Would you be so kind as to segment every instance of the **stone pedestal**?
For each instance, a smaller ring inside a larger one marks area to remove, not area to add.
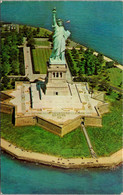
[[[70,95],[70,92],[68,87],[68,83],[66,81],[66,76],[67,68],[66,64],[50,64],[48,70],[48,82],[47,86],[46,95],[58,95],[56,96],[60,95],[61,96]]]

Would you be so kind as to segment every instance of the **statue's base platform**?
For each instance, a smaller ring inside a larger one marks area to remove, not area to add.
[[[86,84],[82,83],[78,83],[68,84],[68,87],[66,82],[66,84],[60,87],[64,89],[64,87],[69,88],[69,95],[58,95],[60,94],[50,95],[44,94],[41,89],[41,99],[35,83],[23,82],[16,82],[15,90],[11,90],[8,95],[12,97],[6,101],[6,99],[2,106],[5,112],[5,105],[10,104],[15,106],[15,125],[18,126],[33,125],[37,124],[46,129],[60,136],[64,136],[67,133],[75,129],[84,121],[84,124],[88,126],[102,126],[102,118],[100,113],[104,113],[108,112],[107,104],[103,103],[102,101],[93,99],[89,93],[87,89]],[[48,87],[53,87],[50,83]]]

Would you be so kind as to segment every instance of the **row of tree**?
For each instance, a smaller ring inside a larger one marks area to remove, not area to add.
[[[26,25],[22,26],[24,27],[19,27],[19,33],[23,34],[24,37],[28,37],[30,34],[35,38],[41,38],[41,37],[45,38],[49,38],[49,37],[51,33],[46,30],[40,30],[40,28],[39,27],[35,28],[37,27],[33,28],[35,27],[29,27]]]
[[[22,39],[20,42],[20,36],[19,38],[16,32],[10,32],[1,42],[1,76],[11,74],[19,74],[19,51],[18,46],[20,43],[21,42],[22,44]]]
[[[15,31],[10,31],[4,32],[3,36],[1,38],[1,49],[0,60],[1,64],[0,69],[1,85],[1,90],[8,88],[12,88],[11,79],[10,79],[6,76],[11,74],[16,75],[17,75],[21,73],[24,74],[24,72],[21,67],[23,65],[23,69],[25,64],[22,64],[23,52],[20,53],[20,49],[17,47],[20,45],[22,45],[23,41],[23,36],[16,31],[14,30]],[[20,59],[21,57],[21,61]],[[20,70],[21,68],[21,72]]]
[[[76,70],[78,70],[78,75],[86,74],[87,75],[96,75],[100,72],[103,67],[104,59],[103,55],[99,53],[96,57],[96,55],[94,55],[94,51],[93,50],[88,48],[89,49],[84,50],[81,46],[80,50],[78,50],[74,48],[71,50],[67,50],[66,52],[66,56],[68,63],[71,66]]]
[[[104,69],[110,68],[114,67],[114,63],[113,61],[104,63],[104,58],[103,54],[99,53],[96,56],[93,49],[87,48],[86,50],[82,47],[81,46],[79,50],[74,48],[71,50],[66,49],[66,58],[72,73],[72,75],[79,75],[79,76],[84,74],[87,75],[97,75]],[[75,73],[77,74],[74,74]]]

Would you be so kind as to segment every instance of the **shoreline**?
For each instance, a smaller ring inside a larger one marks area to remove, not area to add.
[[[22,160],[30,162],[37,163],[50,166],[67,169],[86,168],[113,168],[116,166],[120,165],[123,161],[123,149],[120,150],[108,157],[90,158],[79,158],[81,157],[75,158],[67,158],[59,157],[51,155],[32,152],[21,149],[2,138],[1,139],[1,146],[2,150],[10,154],[19,160]]]

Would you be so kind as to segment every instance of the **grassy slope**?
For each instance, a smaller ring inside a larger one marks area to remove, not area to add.
[[[42,49],[38,48],[36,49],[32,49],[32,53],[34,62],[33,61],[34,66],[34,70],[36,71],[40,71],[40,74],[46,74],[47,70],[47,62],[50,56],[51,52],[51,50],[49,49]]]
[[[104,115],[103,118],[103,126],[102,128],[94,127],[87,127],[87,130],[93,146],[94,148],[94,149],[99,156],[107,156],[117,151],[122,148],[122,119],[121,115],[122,111],[122,105],[121,101],[114,101],[113,103],[112,101],[111,112]]]
[[[122,81],[122,70],[121,70],[118,68],[112,68],[108,69],[109,71],[108,76],[109,74],[110,82],[112,85],[117,87]]]
[[[1,130],[1,136],[7,140],[18,146],[27,150],[32,150],[30,151],[45,153],[59,156],[68,157],[79,157],[77,156],[85,157],[89,157],[90,155],[89,149],[85,138],[82,132],[79,128],[72,132],[66,135],[62,138],[49,132],[44,130],[41,128],[37,126],[16,127],[11,124],[11,115],[6,114],[2,113],[1,116],[2,121]]]

